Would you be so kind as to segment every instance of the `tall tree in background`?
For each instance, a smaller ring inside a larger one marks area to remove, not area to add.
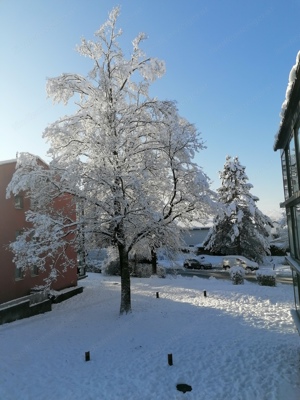
[[[197,165],[192,162],[195,153],[204,147],[194,126],[179,116],[174,102],[158,100],[149,96],[149,87],[152,81],[164,75],[164,62],[146,56],[139,46],[146,36],[140,33],[132,42],[133,48],[131,57],[126,60],[118,43],[122,31],[115,28],[120,8],[116,8],[110,13],[108,21],[95,33],[96,41],[83,40],[77,50],[82,55],[91,59],[93,66],[87,77],[77,74],[64,73],[60,77],[48,79],[47,92],[54,101],[67,103],[74,97],[79,110],[74,114],[64,117],[50,125],[43,134],[50,144],[49,155],[53,157],[48,170],[41,171],[33,157],[27,154],[20,154],[18,162],[18,168],[8,188],[8,194],[24,190],[31,196],[38,197],[39,212],[32,210],[28,216],[35,230],[39,229],[39,244],[44,240],[49,244],[48,250],[50,254],[52,239],[63,243],[70,230],[74,235],[74,244],[80,251],[83,241],[86,249],[114,245],[118,250],[121,273],[121,297],[120,314],[131,312],[130,272],[128,260],[129,252],[141,242],[147,243],[154,252],[176,228],[175,222],[180,219],[184,221],[198,215],[205,216],[210,203],[208,178]],[[77,219],[63,224],[58,217],[48,215],[44,206],[49,200],[45,194],[50,194],[54,198],[64,193],[72,195],[78,207]],[[24,247],[19,245],[22,238],[18,239],[13,247],[19,264],[26,266],[29,255],[43,256],[37,244],[32,241],[23,240]]]
[[[272,226],[272,221],[257,208],[256,203],[259,199],[250,193],[252,187],[252,183],[248,183],[248,178],[245,172],[245,167],[240,164],[238,157],[232,158],[227,155],[223,170],[220,172],[221,188],[217,189],[219,202],[221,206],[218,214],[214,221],[214,225],[209,234],[205,244],[206,248],[214,252],[228,255],[233,254],[242,255],[259,262],[262,261],[262,257],[270,253],[270,247],[267,226]]]

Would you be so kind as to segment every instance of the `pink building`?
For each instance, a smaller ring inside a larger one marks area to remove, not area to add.
[[[24,272],[17,269],[13,261],[13,254],[9,248],[9,244],[15,240],[18,233],[28,225],[25,219],[25,212],[30,208],[30,199],[20,195],[6,199],[6,189],[15,171],[16,164],[16,160],[0,161],[0,267],[1,271],[0,278],[0,304],[29,295],[34,287],[44,284],[44,280],[48,275],[50,271],[40,271],[34,266]],[[77,286],[77,268],[69,268],[66,272],[62,272],[57,279],[52,285],[51,289],[58,291],[67,288]],[[75,206],[70,196],[66,195],[61,197],[54,206],[58,208],[67,209],[69,214],[70,212],[74,218],[76,211]],[[77,260],[77,253],[70,245],[67,251],[70,259]],[[44,162],[40,160],[46,166]]]

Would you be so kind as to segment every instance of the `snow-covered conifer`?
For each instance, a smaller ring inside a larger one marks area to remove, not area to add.
[[[221,186],[217,191],[219,200],[221,207],[214,221],[214,225],[210,231],[206,243],[206,248],[216,253],[225,254],[238,254],[260,262],[263,256],[269,254],[270,245],[268,237],[268,230],[265,228],[272,225],[271,220],[258,209],[256,203],[259,199],[250,193],[253,186],[248,181],[248,177],[245,172],[245,167],[240,164],[238,157],[233,157],[227,156],[223,171],[220,172]]]

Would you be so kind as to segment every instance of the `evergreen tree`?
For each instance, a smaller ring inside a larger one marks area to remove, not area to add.
[[[261,262],[263,256],[270,254],[270,247],[267,226],[272,226],[272,221],[257,208],[256,203],[259,199],[250,193],[250,189],[254,186],[248,182],[248,178],[245,172],[245,167],[240,164],[238,157],[233,158],[227,155],[223,170],[220,172],[221,186],[217,191],[220,204],[220,208],[205,244],[206,248],[213,252],[228,255],[233,254],[242,255],[250,259]]]

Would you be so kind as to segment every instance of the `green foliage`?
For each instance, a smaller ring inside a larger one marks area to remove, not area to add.
[[[269,286],[273,287],[276,286],[276,278],[275,274],[269,274],[257,273],[256,277],[259,285],[264,286]]]

